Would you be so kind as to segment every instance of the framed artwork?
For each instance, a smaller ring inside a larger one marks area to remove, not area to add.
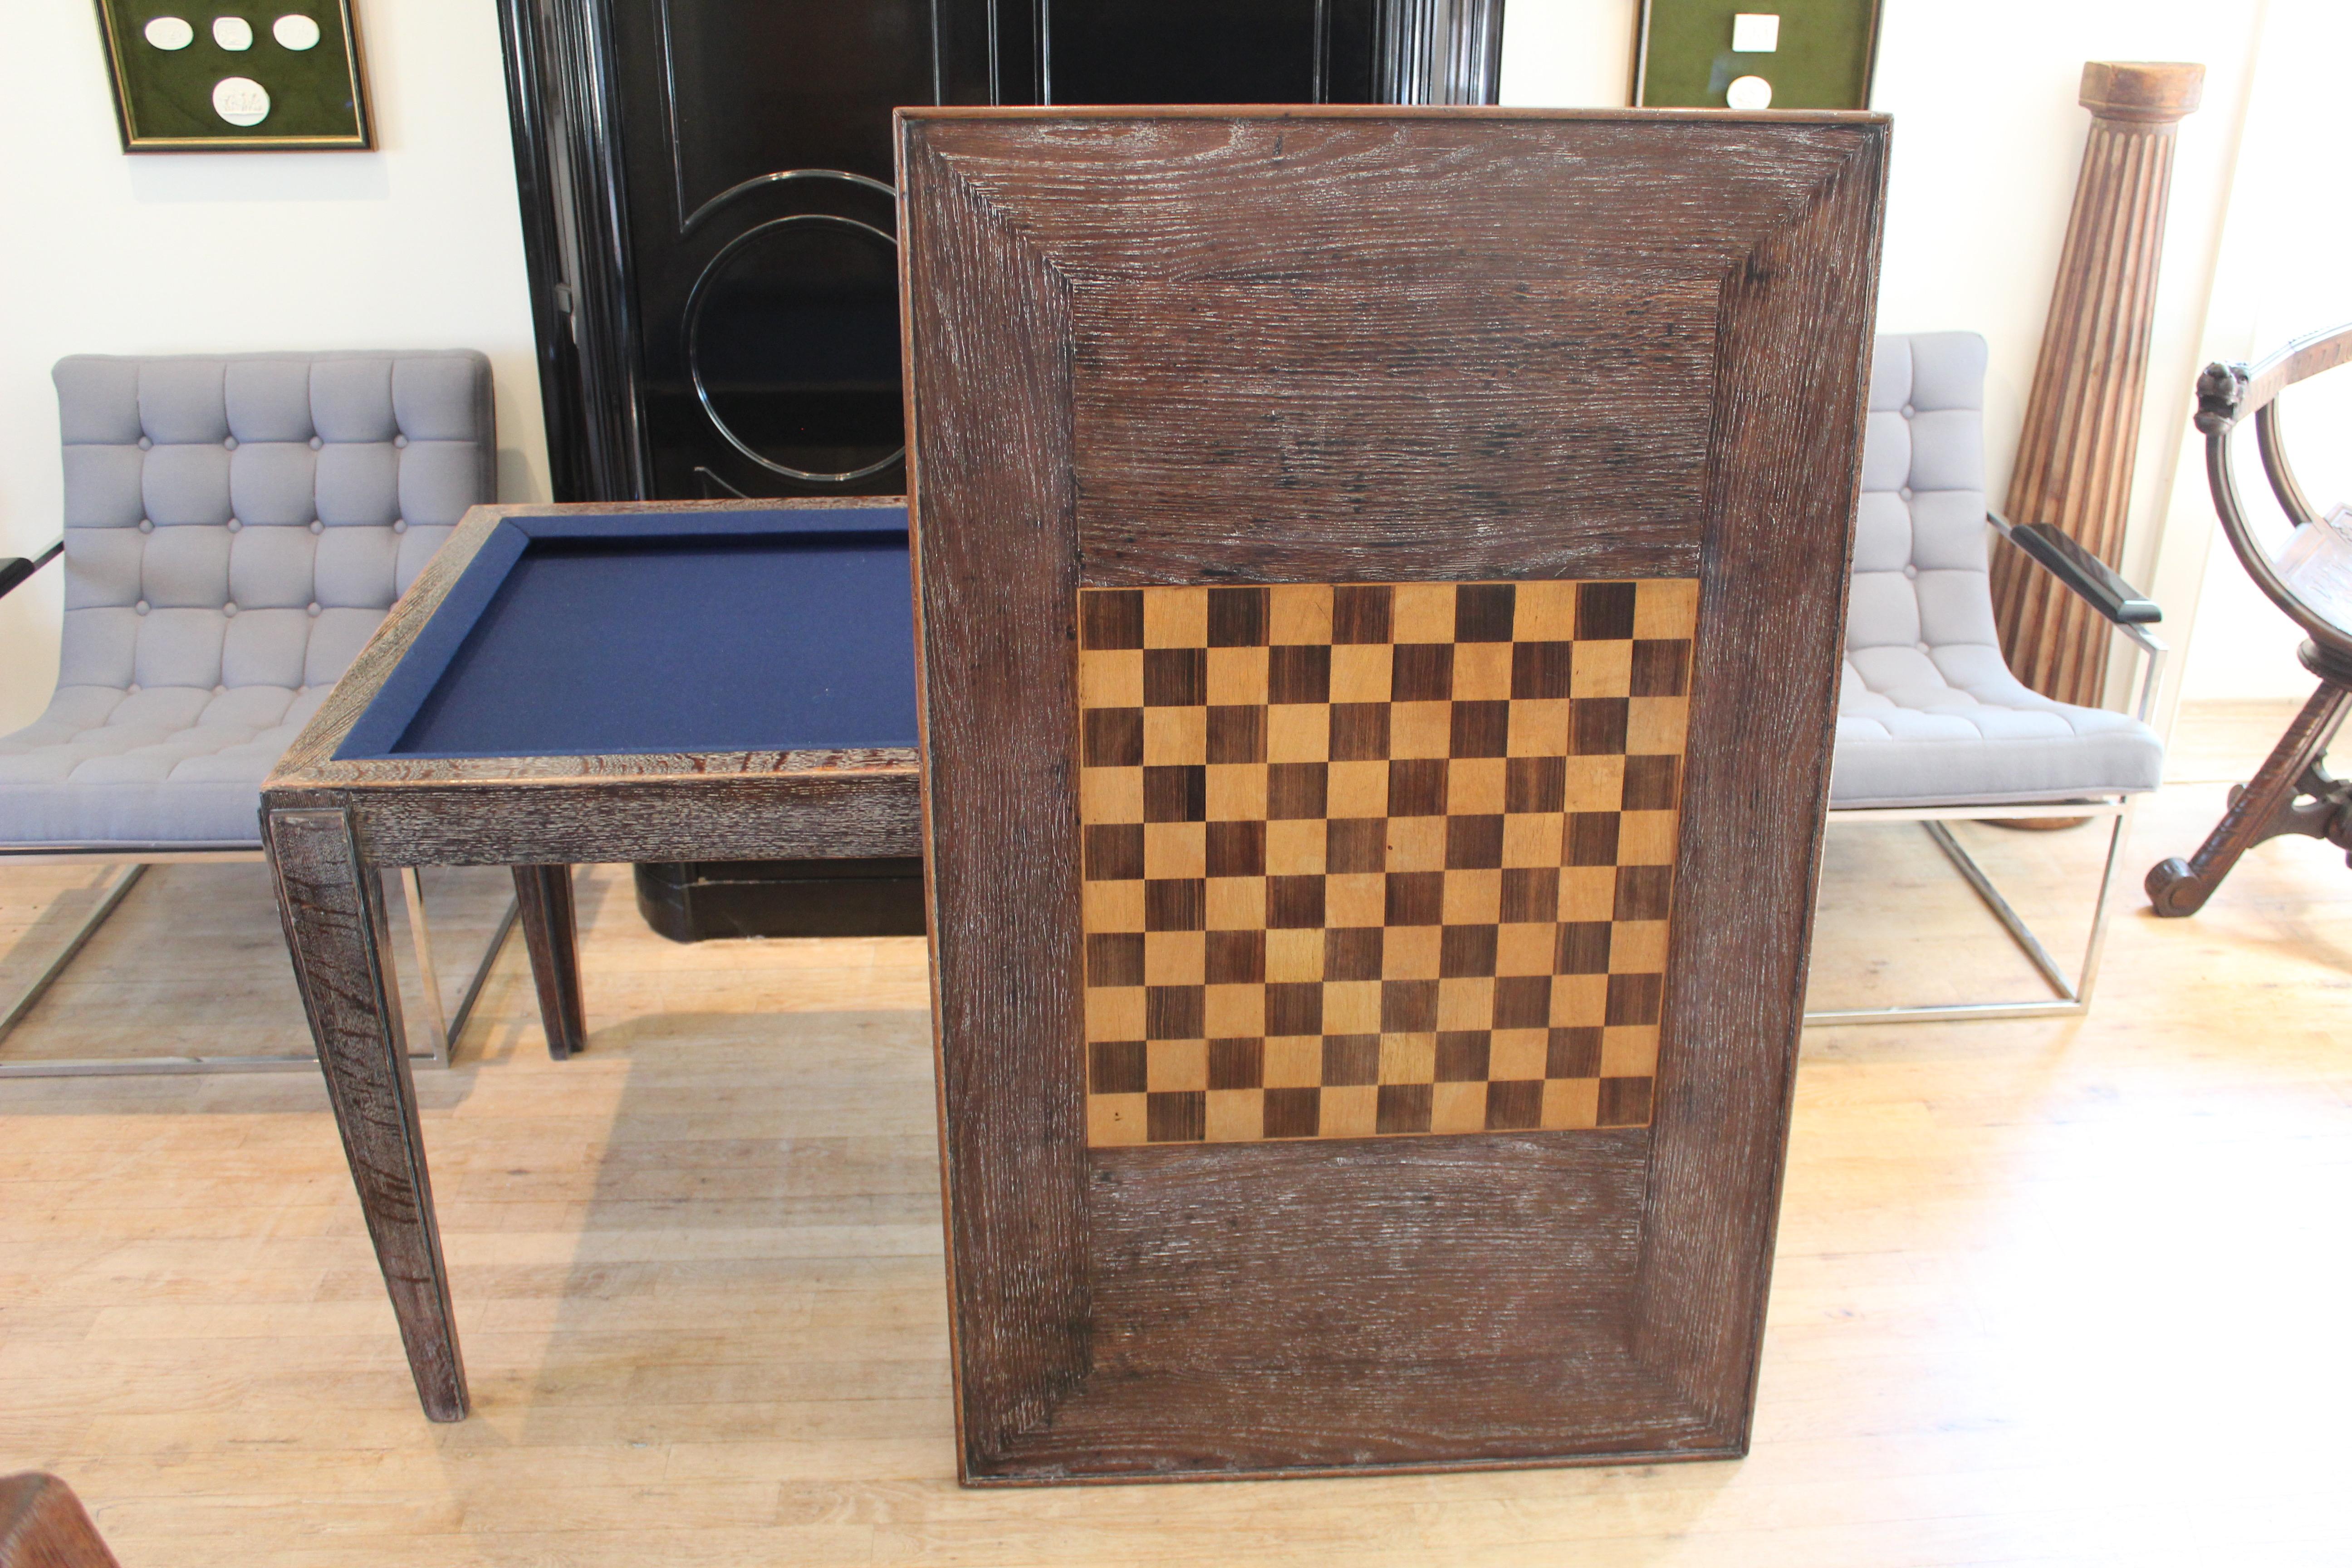
[[[1635,51],[1631,101],[1633,107],[1838,110],[1867,109],[1877,39],[1879,0],[1643,0]]]
[[[126,153],[326,150],[373,149],[359,37],[348,0],[97,0],[122,145]]]

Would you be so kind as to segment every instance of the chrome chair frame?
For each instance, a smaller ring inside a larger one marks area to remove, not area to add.
[[[265,863],[264,850],[258,846],[218,845],[0,847],[0,865],[114,864],[123,867],[64,946],[0,1015],[0,1044],[26,1017],[153,864]],[[399,873],[425,1003],[425,1045],[420,1050],[412,1038],[410,1060],[446,1068],[493,967],[518,920],[518,906],[510,900],[454,1012],[445,1010],[420,877],[415,868],[401,868]],[[316,1053],[205,1057],[90,1058],[9,1060],[0,1056],[0,1079],[286,1070],[317,1068]]]
[[[0,845],[0,865],[114,864],[123,867],[59,952],[0,1014],[0,1044],[25,1019],[122,901],[152,864],[266,862],[258,840],[250,844]],[[425,1005],[426,1049],[410,1048],[410,1060],[446,1068],[495,962],[518,920],[518,906],[511,900],[454,1014],[445,1014],[419,875],[415,868],[402,868],[400,875]],[[203,1072],[297,1070],[318,1066],[314,1053],[252,1056],[53,1058],[25,1061],[0,1060],[0,1078],[136,1075]],[[0,561],[0,597],[63,554],[62,538],[35,558]]]
[[[2111,916],[2112,898],[2138,795],[2118,794],[1995,805],[1966,805],[1830,809],[1829,823],[1917,821],[2055,994],[2049,1000],[1918,1005],[1808,1011],[1802,1020],[1809,1026],[2078,1016],[2088,1013]],[[1948,827],[1947,822],[2052,817],[2113,818],[2092,924],[2079,968],[2071,977]],[[2047,546],[2029,540],[1998,513],[1988,513],[1988,523],[2109,620],[2113,629],[2135,645],[2146,660],[2134,716],[2145,724],[2151,720],[2168,647],[2143,621],[2122,618],[2116,606],[2051,559]]]

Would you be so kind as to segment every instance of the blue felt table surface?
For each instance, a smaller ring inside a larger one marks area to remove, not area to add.
[[[477,554],[338,751],[338,758],[582,755],[908,746],[916,744],[913,631],[904,508],[797,510],[547,515],[508,518]]]

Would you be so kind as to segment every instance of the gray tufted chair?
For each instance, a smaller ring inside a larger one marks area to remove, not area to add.
[[[141,857],[259,858],[258,784],[468,506],[494,500],[495,438],[489,363],[479,353],[457,351],[133,358],[72,356],[55,366],[63,437],[65,610],[59,681],[45,712],[31,726],[0,738],[0,858],[133,861],[96,919],[127,890]],[[0,1033],[31,1005],[28,997],[0,1016]]]
[[[1977,333],[1948,332],[1878,338],[1875,345],[1831,801],[1832,819],[1918,819],[2057,991],[2057,1001],[1811,1014],[1812,1023],[2076,1012],[2086,1008],[2131,800],[2159,784],[2162,744],[2147,722],[2164,647],[2145,627],[2159,617],[2156,607],[2052,528],[2011,525],[1987,510],[1982,421],[1986,343]],[[2137,717],[2056,702],[2021,685],[2004,664],[1992,613],[1988,550],[1998,531],[2094,605],[2148,656]],[[2063,972],[1942,824],[1947,818],[2111,816],[2115,823],[2089,947],[2077,976]]]

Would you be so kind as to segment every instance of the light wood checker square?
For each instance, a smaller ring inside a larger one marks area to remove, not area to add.
[[[1082,589],[1078,620],[1088,1142],[1102,1147],[1648,1125],[1663,1004],[1697,582],[1682,579]]]

